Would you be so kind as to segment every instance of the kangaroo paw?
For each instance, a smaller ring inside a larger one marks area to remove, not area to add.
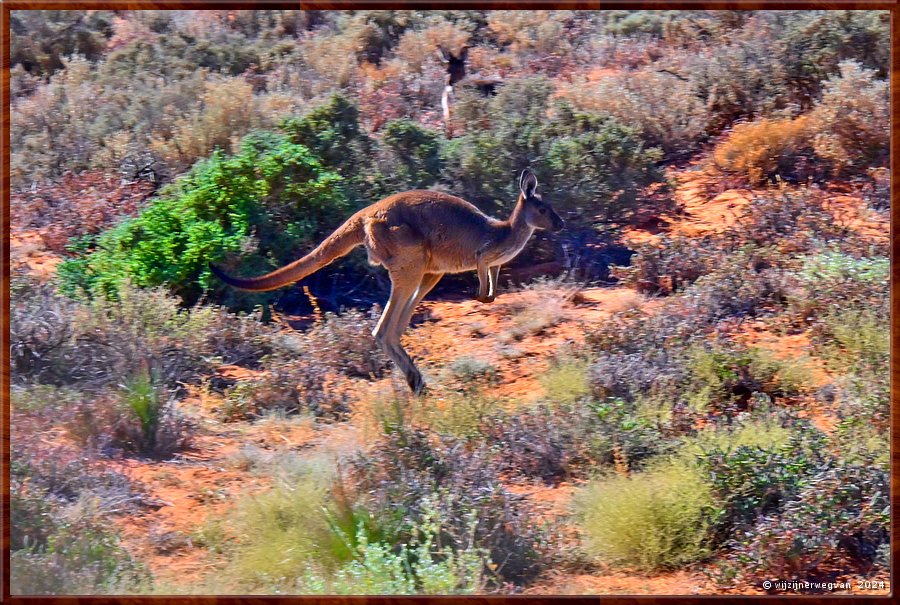
[[[408,385],[415,395],[422,396],[426,393],[426,385],[419,372],[409,372],[406,377]]]

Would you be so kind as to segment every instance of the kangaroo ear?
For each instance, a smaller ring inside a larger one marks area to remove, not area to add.
[[[441,46],[438,46],[437,51],[438,57],[441,62],[446,64],[449,63],[450,57],[449,53]]]
[[[521,192],[527,197],[532,196],[535,192],[538,184],[538,180],[530,168],[526,168],[521,174],[519,182]]]

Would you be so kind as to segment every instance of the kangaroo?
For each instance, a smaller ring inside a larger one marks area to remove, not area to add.
[[[424,391],[425,384],[420,373],[400,343],[401,336],[407,327],[418,304],[435,286],[444,274],[477,270],[479,284],[476,299],[487,304],[495,300],[499,267],[519,254],[536,229],[558,232],[565,222],[536,191],[539,181],[530,169],[524,169],[519,180],[520,194],[508,220],[498,220],[484,214],[474,205],[458,197],[436,191],[414,190],[391,195],[355,213],[312,251],[298,260],[263,276],[252,278],[231,277],[212,263],[209,268],[219,279],[236,288],[253,291],[273,290],[300,280],[345,255],[360,244],[365,246],[370,264],[387,268],[391,282],[391,293],[372,335],[385,353],[403,371],[409,388],[418,395]]]
[[[447,75],[441,101],[446,132],[448,136],[452,136],[450,121],[450,108],[454,87],[458,82],[474,87],[484,96],[491,96],[496,94],[496,87],[503,82],[500,78],[477,75],[467,75],[466,66],[468,47],[464,46],[458,54],[454,54],[439,46],[438,51],[438,59],[447,66]]]

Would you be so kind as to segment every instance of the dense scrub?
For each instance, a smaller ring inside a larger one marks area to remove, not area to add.
[[[116,531],[129,514],[149,519],[158,501],[119,467],[202,468],[223,465],[255,488],[240,497],[197,491],[207,521],[175,541],[205,557],[204,591],[288,594],[511,594],[537,590],[567,574],[696,572],[709,592],[756,589],[764,579],[882,577],[889,571],[889,255],[883,231],[889,202],[888,13],[884,11],[14,11],[11,17],[11,222],[64,260],[46,280],[15,272],[10,307],[12,589],[26,594],[164,592],[131,549],[139,538]],[[569,228],[551,237],[537,236],[518,260],[568,275],[536,282],[487,308],[492,324],[455,325],[427,314],[410,335],[435,391],[416,399],[393,383],[393,368],[371,336],[388,283],[356,253],[295,287],[264,295],[243,294],[212,278],[208,262],[245,275],[264,273],[309,251],[356,210],[398,191],[429,187],[463,196],[494,217],[506,216],[518,194],[515,176],[528,165]],[[696,168],[707,179],[700,203],[737,186],[745,198],[724,227],[693,236],[677,179]],[[433,51],[466,47],[469,75],[495,82],[492,92],[457,85],[446,125],[440,102],[447,70]],[[631,292],[619,302],[593,303],[572,276],[599,276]],[[205,462],[200,450],[221,437],[242,442],[236,452]],[[421,344],[436,325],[446,340],[472,339],[472,350]],[[287,329],[284,312],[308,314],[300,329]],[[510,388],[520,378],[530,392]]]

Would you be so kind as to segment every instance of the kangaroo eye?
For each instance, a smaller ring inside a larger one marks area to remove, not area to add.
[[[541,214],[545,214],[547,213],[547,209],[542,207],[539,211]]]

